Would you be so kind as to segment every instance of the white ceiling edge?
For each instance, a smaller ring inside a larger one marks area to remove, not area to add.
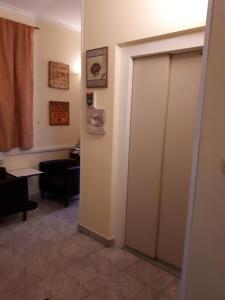
[[[22,16],[25,16],[31,18],[35,21],[43,21],[51,23],[64,28],[68,30],[70,30],[81,33],[81,29],[79,27],[71,26],[61,23],[49,18],[40,16],[40,15],[34,13],[14,6],[4,3],[3,4],[0,0],[0,7],[4,7],[2,8],[9,10],[7,11],[11,11],[15,12],[15,11]]]
[[[41,16],[36,16],[36,21],[42,21],[54,24],[55,25],[59,26],[68,30],[69,30],[81,33],[81,29],[77,27],[73,26],[72,26],[65,24],[62,23],[49,18]]]
[[[13,6],[5,3],[0,2],[0,8],[1,6],[10,11],[16,11],[21,15],[27,16],[32,18],[36,18],[36,14],[26,10],[16,7]]]

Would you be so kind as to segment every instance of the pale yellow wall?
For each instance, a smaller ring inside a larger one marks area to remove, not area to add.
[[[35,52],[34,59],[34,108],[33,112],[34,126],[34,148],[40,148],[50,146],[75,145],[80,138],[80,116],[80,75],[75,73],[77,65],[80,60],[81,34],[53,23],[42,20],[36,20],[33,15],[26,15],[16,10],[10,9],[0,6],[0,16],[5,18],[31,25],[38,26],[41,30],[35,30],[34,37]],[[60,151],[58,152],[53,152],[13,156],[4,155],[4,165],[9,169],[14,169],[28,167],[37,167],[39,162],[43,160],[68,157],[68,151]],[[70,65],[70,89],[65,91],[48,87],[48,61],[50,60],[64,63]],[[69,101],[70,105],[70,126],[49,126],[49,113],[48,106],[50,100],[59,101]],[[30,192],[36,193],[39,189],[35,183]]]
[[[77,62],[80,58],[80,33],[72,31],[48,22],[40,21],[37,24],[40,30],[35,31],[36,37],[36,56],[34,100],[34,146],[64,145],[75,144],[79,140],[80,106],[80,75],[75,73],[74,69]],[[70,65],[70,89],[65,91],[48,87],[48,61],[50,60],[64,63]],[[70,126],[49,126],[48,100],[61,101],[70,101]]]
[[[225,230],[225,175],[222,171],[222,161],[225,157],[225,53],[225,37],[224,33],[225,23],[225,1],[215,0],[214,3],[210,41],[207,73],[204,102],[203,121],[201,136],[200,152],[197,176],[197,181],[193,223],[190,250],[190,259],[188,271],[188,279],[185,300],[198,300],[202,299],[207,300],[221,300],[225,299],[225,286],[224,282],[225,274],[225,240],[224,236]]]
[[[116,0],[112,1],[108,0],[84,0],[83,31],[83,58],[85,55],[86,50],[105,46],[109,46],[109,83],[107,89],[96,89],[97,106],[106,109],[106,135],[102,137],[87,134],[86,125],[86,114],[85,101],[83,101],[82,136],[81,187],[81,199],[80,222],[81,224],[102,235],[111,238],[113,234],[112,227],[112,208],[113,206],[112,191],[113,151],[113,135],[115,127],[114,117],[115,93],[117,87],[115,83],[116,57],[116,48],[117,44],[182,30],[188,29],[204,25],[207,7],[207,0],[201,0],[197,1],[189,0],[156,0]],[[83,80],[84,93],[86,92],[85,85],[85,80]],[[83,65],[85,69],[85,63]]]

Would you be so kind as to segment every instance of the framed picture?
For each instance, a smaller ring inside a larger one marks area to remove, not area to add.
[[[54,88],[68,90],[69,88],[69,65],[64,64],[51,61],[49,61],[49,87]]]
[[[86,54],[86,77],[87,75],[86,82],[86,87],[89,88],[96,88],[107,87],[107,78],[108,58],[108,47],[103,47],[105,48],[101,48],[90,50],[88,50]]]
[[[49,101],[49,113],[50,125],[69,125],[69,102],[51,101]]]
[[[104,135],[105,133],[104,125],[106,120],[106,116],[105,109],[88,108],[87,111],[87,123],[88,133],[95,134]]]

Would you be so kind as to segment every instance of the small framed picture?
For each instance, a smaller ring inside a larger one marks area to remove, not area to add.
[[[69,102],[51,101],[49,101],[49,113],[50,125],[69,125]]]
[[[87,125],[88,133],[95,134],[104,135],[105,133],[104,124],[105,126],[106,118],[106,114],[105,109],[88,108],[87,111]]]
[[[104,47],[102,48],[88,50],[86,54],[86,72],[87,76],[86,81],[86,87],[89,88],[98,88],[107,87],[108,82],[107,78],[107,74],[108,70],[107,71],[108,65],[108,47]]]
[[[69,65],[64,64],[51,61],[49,61],[49,87],[54,88],[66,90],[70,89],[69,88]]]

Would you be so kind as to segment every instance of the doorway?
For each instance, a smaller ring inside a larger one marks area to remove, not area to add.
[[[127,201],[125,235],[125,246],[154,259],[161,261],[180,270],[182,265],[188,201],[195,131],[196,126],[201,66],[201,51],[183,53],[177,53],[147,56],[134,59],[130,131],[128,179],[127,184]]]

